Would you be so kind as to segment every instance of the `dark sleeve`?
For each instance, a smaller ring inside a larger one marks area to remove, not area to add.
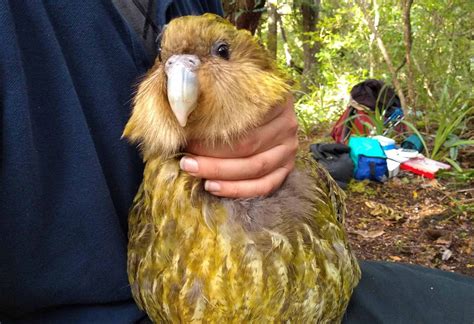
[[[162,11],[157,13],[163,15],[159,18],[165,23],[174,18],[187,15],[200,15],[206,13],[214,13],[222,16],[223,12],[222,5],[220,0],[178,0],[172,1],[168,0],[163,2],[164,4],[161,9]]]
[[[343,320],[344,324],[350,324],[381,323],[385,324],[420,323],[430,323],[434,324],[449,323],[474,323],[474,278],[444,271],[406,264],[385,262],[361,261],[362,278],[355,290]]]
[[[113,0],[112,2],[119,11],[125,20],[143,43],[149,58],[152,62],[156,56],[156,46],[155,41],[162,26],[174,18],[187,15],[200,15],[206,13],[213,13],[223,16],[223,10],[220,0],[202,0],[198,1],[184,0],[139,0],[136,2],[128,0]],[[153,21],[157,28],[156,32],[145,21],[146,14]]]
[[[58,314],[54,310],[75,308],[75,320],[69,317],[57,322],[78,324],[80,315],[89,316],[88,306],[99,305],[95,310],[102,313],[118,309],[113,305],[122,305],[128,315],[123,314],[123,321],[131,321],[141,316],[131,297],[126,271],[127,227],[128,210],[141,181],[142,169],[141,159],[134,147],[121,139],[121,133],[130,113],[130,100],[133,94],[133,86],[146,70],[147,65],[144,51],[110,2],[91,0],[75,1],[0,1],[0,238],[0,322],[7,323],[6,318],[33,317],[41,311]]]

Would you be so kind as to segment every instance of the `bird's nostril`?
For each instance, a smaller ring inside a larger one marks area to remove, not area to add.
[[[185,66],[188,68],[194,69],[198,67],[201,63],[199,58],[189,55],[183,54],[185,55],[175,55],[169,58],[166,62],[165,66],[169,68],[177,64]]]

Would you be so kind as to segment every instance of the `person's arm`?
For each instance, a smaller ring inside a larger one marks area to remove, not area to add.
[[[206,178],[205,189],[215,195],[236,198],[243,198],[268,195],[279,187],[293,168],[298,144],[297,135],[297,122],[293,107],[293,99],[289,98],[285,103],[275,108],[268,117],[266,123],[250,132],[246,137],[232,147],[222,146],[210,149],[200,146],[200,143],[191,143],[186,150],[191,154],[182,159],[180,164],[182,169],[197,177]]]

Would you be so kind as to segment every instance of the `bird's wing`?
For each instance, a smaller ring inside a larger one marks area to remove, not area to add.
[[[317,182],[316,185],[321,188],[323,192],[325,192],[332,206],[335,215],[338,221],[343,225],[345,220],[346,214],[346,209],[345,200],[346,196],[344,192],[337,184],[327,170],[312,158],[310,154],[306,153],[299,153],[297,158],[297,162],[300,168],[307,170],[311,173],[313,179]]]
[[[142,309],[146,309],[139,288],[139,284],[137,281],[139,274],[140,263],[150,247],[150,243],[156,235],[154,227],[151,221],[151,209],[149,207],[151,204],[147,202],[146,194],[144,190],[144,183],[142,183],[136,196],[129,214],[128,253],[127,268],[129,281],[130,283],[133,296],[137,304]],[[146,217],[148,214],[150,217]]]

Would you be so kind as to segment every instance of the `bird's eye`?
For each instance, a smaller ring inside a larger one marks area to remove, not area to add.
[[[213,51],[212,51],[215,56],[218,56],[226,60],[229,60],[230,56],[229,45],[225,43],[219,43],[215,45]]]
[[[217,52],[219,56],[227,60],[229,59],[229,48],[227,44],[223,44],[218,47]]]

